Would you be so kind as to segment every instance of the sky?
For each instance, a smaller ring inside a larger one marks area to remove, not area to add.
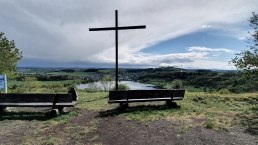
[[[252,15],[251,13],[258,11],[258,0],[146,0],[43,0],[0,0],[0,31],[5,33],[5,36],[10,40],[15,40],[16,46],[22,51],[23,57],[17,66],[24,67],[73,67],[96,68],[115,68],[115,31],[101,31],[95,32],[89,31],[89,28],[102,27],[115,27],[115,10],[118,10],[118,25],[123,26],[146,25],[146,29],[128,30],[123,30],[119,31],[119,67],[130,68],[177,67],[188,69],[213,69],[230,70],[235,69],[234,65],[229,62],[235,55],[243,50],[248,49],[247,39],[250,35],[247,31],[251,31],[248,20]]]

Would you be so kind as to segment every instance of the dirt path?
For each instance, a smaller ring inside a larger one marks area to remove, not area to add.
[[[191,144],[202,145],[219,145],[223,144],[232,145],[258,145],[258,137],[247,134],[239,129],[234,129],[227,131],[216,131],[198,126],[190,129],[186,133],[179,129],[178,123],[165,120],[161,120],[152,122],[140,123],[135,121],[131,121],[119,116],[113,116],[101,117],[98,112],[94,112],[86,110],[77,110],[78,116],[74,117],[67,122],[44,128],[44,121],[38,120],[21,120],[17,118],[16,120],[4,120],[0,121],[0,144],[10,145],[13,144],[49,144],[47,145],[56,144],[84,144],[123,145],[132,145],[136,144],[143,145],[186,145]]]
[[[176,124],[165,120],[161,120],[153,122],[145,123],[139,123],[132,121],[126,120],[122,118],[118,117],[107,117],[109,118],[104,118],[98,126],[98,128],[95,133],[99,135],[101,142],[105,145],[131,145],[135,144],[144,145],[153,145],[151,144],[160,145],[190,145],[188,144],[195,145],[224,145],[222,144],[228,145],[232,144],[233,145],[258,145],[258,138],[244,133],[240,130],[232,130],[228,132],[222,131],[216,131],[208,129],[198,126],[191,129],[187,133],[182,133],[179,128]]]

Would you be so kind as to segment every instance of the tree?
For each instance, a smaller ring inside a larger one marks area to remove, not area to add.
[[[171,84],[170,89],[178,89],[182,88],[182,84],[183,84],[181,80],[180,79],[176,79],[172,81]]]
[[[247,32],[251,35],[249,39],[248,38],[249,45],[249,50],[242,51],[241,53],[236,54],[235,58],[234,58],[230,61],[238,68],[236,69],[244,70],[247,74],[254,75],[258,74],[258,13],[252,12],[252,16],[249,20],[250,24],[250,27],[254,30]]]
[[[19,50],[19,49],[15,47],[15,43],[14,40],[10,41],[4,36],[4,33],[0,32],[0,74],[7,74],[8,76],[12,76],[12,74],[16,69],[17,62],[22,59],[22,54]]]
[[[101,85],[102,84],[104,92],[105,91],[106,91],[110,90],[114,82],[113,83],[112,77],[108,75],[104,75],[100,81]]]

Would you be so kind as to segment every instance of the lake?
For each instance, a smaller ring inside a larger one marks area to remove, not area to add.
[[[156,89],[155,86],[156,85],[142,83],[131,81],[122,81],[118,83],[121,84],[126,84],[130,89],[131,90],[152,90]],[[84,84],[80,84],[76,86],[78,89],[82,89],[91,88],[92,85],[94,85],[101,89],[103,89],[103,88],[100,82],[94,82],[93,84],[91,83]],[[112,88],[116,85],[115,84],[114,82],[111,88]]]

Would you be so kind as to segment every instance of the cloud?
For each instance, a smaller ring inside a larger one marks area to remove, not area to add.
[[[195,46],[191,47],[187,50],[191,52],[193,51],[196,52],[221,52],[230,53],[234,53],[236,52],[230,49],[224,48],[210,48],[204,47]]]
[[[232,65],[228,64],[229,60],[225,60],[220,57],[227,54],[231,56],[234,52],[233,50],[225,48],[211,48],[196,46],[191,46],[193,47],[189,47],[187,52],[181,53],[172,53],[160,55],[156,54],[139,53],[133,54],[128,53],[126,56],[120,56],[119,59],[119,63],[123,66],[133,66],[158,67],[171,66],[184,68],[191,69],[197,68],[200,69],[222,69],[227,70],[234,69],[236,68]],[[105,63],[109,60],[104,60]],[[113,59],[111,59],[110,62],[111,63]]]
[[[202,27],[200,28],[205,29],[212,28],[212,26],[211,25],[207,25],[205,24],[200,26]]]
[[[163,63],[159,66],[167,67],[168,66],[173,66],[181,68],[194,69],[210,69],[227,70],[235,70],[235,67],[231,64],[226,63],[223,61],[204,60],[197,60],[192,63],[180,63],[182,64],[178,63],[174,64],[175,63]]]
[[[258,4],[257,0],[232,0],[224,1],[218,0],[210,1],[192,0],[188,1],[174,0],[154,0],[150,2],[149,0],[138,0],[137,2],[129,0],[121,1],[115,0],[103,1],[97,0],[93,1],[87,0],[78,0],[74,1],[66,0],[55,0],[57,1],[46,0],[42,1],[38,0],[28,0],[24,1],[16,0],[2,0],[0,3],[0,30],[5,32],[9,39],[14,39],[17,47],[23,51],[24,59],[32,61],[31,64],[41,64],[62,65],[75,64],[79,61],[78,65],[106,64],[111,64],[115,62],[114,38],[115,40],[114,32],[89,32],[87,28],[94,27],[103,27],[114,26],[114,10],[119,9],[119,26],[130,25],[147,25],[147,29],[141,30],[119,31],[119,59],[122,64],[134,64],[137,66],[158,66],[162,63],[181,62],[191,62],[195,59],[200,59],[207,56],[207,50],[203,52],[192,52],[163,55],[151,55],[139,53],[142,49],[168,39],[171,39],[197,31],[202,27],[209,28],[211,27],[223,29],[223,25],[233,26],[246,20]],[[41,61],[41,63],[32,63],[37,61]],[[23,61],[22,64],[27,65]]]

